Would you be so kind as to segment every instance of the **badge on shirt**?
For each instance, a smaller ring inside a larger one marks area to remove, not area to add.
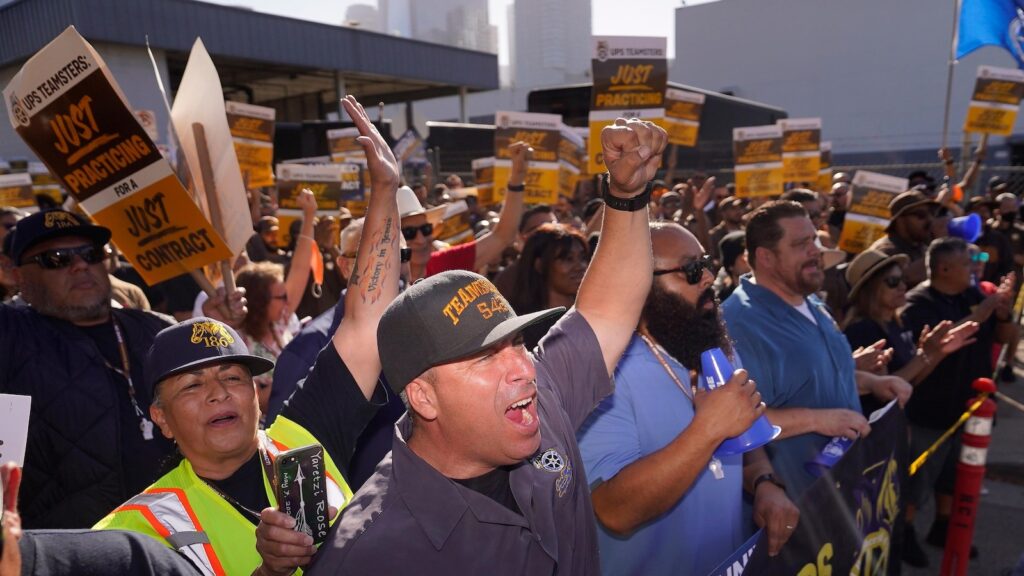
[[[533,458],[531,462],[537,469],[552,473],[557,473],[558,477],[555,482],[556,493],[559,498],[564,497],[568,489],[572,482],[573,474],[573,469],[570,462],[554,448],[550,448],[545,450]]]

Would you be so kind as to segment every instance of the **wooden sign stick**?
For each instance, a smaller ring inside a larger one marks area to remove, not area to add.
[[[222,238],[226,240],[225,229],[211,163],[203,125],[197,122],[192,124],[199,159],[201,176],[203,181],[213,227]],[[225,291],[229,294],[233,293],[236,289],[231,259],[221,261],[221,267],[224,283]]]

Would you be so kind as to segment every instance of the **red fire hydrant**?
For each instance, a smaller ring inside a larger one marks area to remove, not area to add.
[[[990,443],[993,418],[996,411],[996,403],[987,397],[965,423],[960,456],[956,468],[956,476],[952,514],[950,519],[941,571],[941,576],[966,576],[979,498],[986,467],[987,450]],[[993,393],[996,388],[992,380],[987,378],[979,378],[973,384],[974,389],[980,393]],[[971,407],[978,399],[972,399],[966,404]]]

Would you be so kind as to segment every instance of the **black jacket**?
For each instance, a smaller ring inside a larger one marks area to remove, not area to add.
[[[20,494],[20,510],[24,528],[87,528],[158,477],[158,470],[152,461],[155,453],[168,454],[173,446],[155,428],[153,444],[148,454],[125,453],[122,449],[122,427],[119,408],[119,394],[127,395],[126,383],[111,372],[93,340],[69,322],[42,315],[30,307],[0,306],[0,393],[28,395],[32,400],[22,488]],[[147,415],[151,398],[141,385],[144,358],[157,332],[174,321],[165,316],[137,310],[118,309],[111,311],[124,331],[139,405]],[[138,481],[129,486],[125,476],[125,466],[132,466]]]

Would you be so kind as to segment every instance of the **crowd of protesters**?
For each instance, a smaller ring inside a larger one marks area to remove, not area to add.
[[[867,415],[894,400],[906,411],[912,456],[923,451],[959,418],[976,377],[993,375],[995,347],[1020,341],[1011,306],[1024,260],[1024,224],[1018,198],[995,178],[984,194],[959,203],[953,191],[970,189],[984,150],[960,181],[945,150],[945,184],[923,172],[908,175],[912,187],[892,200],[886,235],[856,256],[836,249],[851,198],[850,174],[837,172],[828,191],[796,186],[777,198],[740,199],[732,185],[698,173],[668,182],[656,180],[667,136],[650,122],[620,120],[601,134],[608,175],[580,183],[577,196],[549,205],[525,205],[522,194],[532,151],[525,142],[511,145],[512,167],[501,206],[480,205],[459,176],[403,182],[401,168],[360,105],[351,96],[342,103],[361,134],[371,189],[366,216],[355,220],[347,209],[318,218],[313,194],[298,197],[303,213],[285,246],[273,199],[257,189],[250,193],[254,234],[236,265],[237,291],[207,294],[187,275],[149,287],[109,243],[111,231],[62,208],[28,214],[0,206],[0,392],[33,397],[25,469],[6,466],[2,576],[21,573],[186,574],[395,573],[706,574],[760,527],[767,533],[769,554],[777,554],[801,520],[795,501],[814,479],[805,466],[833,436],[855,439],[871,433]],[[281,451],[311,443],[324,447],[332,530],[319,548],[279,510],[266,465]],[[911,566],[928,565],[913,523],[914,511],[935,497],[937,517],[924,540],[943,547],[951,508],[956,445],[954,437],[914,476],[904,506],[906,526],[898,553]],[[782,432],[770,445],[741,455],[715,457],[719,443],[744,431],[762,414]],[[714,392],[695,385],[702,351],[720,347],[740,369]],[[466,198],[473,239],[450,247],[439,239],[444,213],[453,198]],[[974,244],[948,233],[949,218],[978,213],[984,228]],[[312,246],[325,262],[322,295],[313,296]],[[999,377],[1013,379],[1012,359]]]

